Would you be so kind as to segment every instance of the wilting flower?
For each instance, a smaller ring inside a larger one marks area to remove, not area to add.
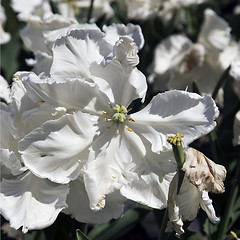
[[[225,180],[226,174],[226,170],[223,166],[216,164],[200,152],[192,148],[187,148],[184,152],[185,158],[185,162],[182,169],[185,173],[183,181],[178,194],[177,192],[178,180],[178,171],[172,181],[170,185],[168,200],[168,208],[169,220],[166,231],[170,231],[175,230],[178,237],[185,232],[182,227],[185,220],[191,221],[195,219],[197,215],[200,206],[207,214],[211,222],[216,223],[220,220],[216,216],[215,211],[212,204],[212,200],[208,197],[208,192],[219,193],[224,193],[224,188],[223,181]]]
[[[225,57],[221,55],[229,45],[230,41],[230,28],[225,20],[219,17],[210,9],[206,9],[204,15],[204,21],[201,30],[199,34],[198,41],[194,43],[184,35],[173,35],[164,40],[156,47],[154,62],[154,74],[150,76],[149,81],[154,81],[154,86],[158,89],[183,89],[192,89],[192,84],[195,80],[201,92],[212,94],[215,87],[221,75],[227,67],[231,64],[232,54],[225,53]],[[226,54],[229,61],[226,61]],[[221,59],[225,59],[222,62]]]
[[[180,131],[185,134],[186,144],[211,131],[215,125],[214,119],[218,116],[218,111],[212,98],[206,95],[202,97],[196,94],[182,91],[172,91],[156,95],[145,108],[137,112],[130,106],[132,101],[139,98],[144,102],[147,86],[145,77],[136,67],[139,61],[136,45],[131,37],[121,36],[114,46],[105,40],[102,31],[95,29],[75,29],[56,41],[53,51],[53,62],[50,72],[51,79],[31,74],[23,78],[23,83],[29,93],[34,93],[44,102],[56,107],[65,107],[66,114],[56,120],[46,121],[41,127],[34,130],[19,142],[19,148],[24,164],[37,176],[48,179],[59,184],[70,184],[79,178],[83,179],[90,203],[90,208],[95,211],[104,210],[109,195],[120,192],[124,197],[157,208],[165,207],[167,202],[167,195],[169,184],[176,169],[176,165],[172,157],[167,139],[168,135]],[[74,209],[73,216],[77,214]]]

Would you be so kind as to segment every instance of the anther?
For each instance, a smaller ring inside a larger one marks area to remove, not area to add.
[[[134,131],[131,129],[132,128],[126,127],[126,131],[127,130],[130,132]]]

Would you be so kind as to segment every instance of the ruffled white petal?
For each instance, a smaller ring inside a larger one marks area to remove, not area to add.
[[[169,185],[176,170],[176,162],[173,156],[172,151],[164,152],[160,154],[153,153],[150,148],[151,146],[146,140],[142,139],[134,132],[130,132],[126,131],[124,136],[127,138],[128,146],[128,151],[130,151],[132,155],[133,160],[132,160],[135,164],[134,172],[137,172],[138,178],[133,179],[133,181],[128,184],[123,186],[120,191],[122,195],[136,202],[149,206],[153,208],[161,209],[166,207]]]
[[[216,125],[215,120],[219,113],[214,101],[211,97],[207,95],[201,96],[194,93],[189,93],[184,91],[172,90],[155,96],[149,104],[145,108],[138,112],[131,115],[135,122],[129,123],[130,129],[146,138],[152,145],[152,149],[154,152],[158,152],[166,148],[170,149],[171,147],[167,142],[168,135],[174,135],[178,132],[184,134],[184,140],[183,142],[185,146],[197,138],[210,132]]]
[[[168,212],[169,220],[166,231],[170,231],[175,230],[176,234],[178,237],[182,234],[184,233],[183,226],[183,221],[186,220],[191,221],[195,218],[196,218],[199,207],[201,194],[200,193],[195,186],[190,183],[186,177],[185,176],[179,192],[177,195],[178,179],[178,173],[176,173],[170,185],[170,187],[168,197]]]
[[[144,75],[135,67],[132,71],[126,73],[123,67],[118,60],[113,60],[103,68],[101,65],[96,65],[91,68],[91,72],[96,76],[95,81],[108,83],[104,84],[105,88],[100,90],[105,92],[109,98],[111,102],[117,104],[121,104],[127,107],[134,99],[141,98],[143,102],[146,94],[147,86],[146,79]]]
[[[69,32],[68,35],[61,38],[57,40],[53,49],[53,63],[51,69],[51,76],[58,82],[64,81],[64,79],[73,78],[84,78],[88,81],[92,82],[92,76],[89,69],[92,63],[100,63],[109,55],[112,50],[112,46],[103,39],[104,35],[100,30],[94,29],[87,29],[89,30],[81,29],[77,29]]]
[[[0,210],[1,214],[10,222],[11,227],[17,229],[21,227],[23,232],[25,233],[29,230],[37,229],[41,229],[50,226],[56,219],[60,211],[66,207],[66,198],[68,191],[68,185],[58,185],[51,182],[47,180],[38,178],[29,172],[18,179],[12,180],[3,180],[1,184],[1,188],[0,199],[1,203]]]
[[[201,196],[200,205],[201,207],[206,213],[211,222],[215,224],[220,221],[220,218],[216,217],[216,216],[214,208],[212,204],[212,200],[209,198],[208,193],[207,191],[203,191],[201,192]]]
[[[131,37],[125,36],[123,36],[119,38],[119,39],[115,44],[113,51],[114,53],[114,57],[121,63],[123,67],[126,72],[131,71],[133,67],[135,67],[139,62],[139,58],[137,54],[137,48],[135,43]]]
[[[0,149],[1,170],[1,179],[4,178],[11,178],[13,174],[15,176],[22,174],[20,173],[22,173],[28,169],[24,167],[23,168],[22,164],[13,151],[9,151],[8,149]]]
[[[132,37],[137,46],[138,50],[142,49],[142,48],[144,44],[144,37],[142,33],[141,27],[139,25],[135,25],[131,23],[126,24],[128,25],[120,24],[113,24],[109,26],[104,25],[102,29],[106,34],[105,38],[106,38],[108,42],[109,42],[113,45],[115,45],[116,41],[118,41],[119,37],[122,36],[126,35]]]
[[[96,114],[100,114],[108,105],[109,100],[105,94],[101,92],[96,84],[88,82],[82,79],[70,79],[67,81],[56,83],[58,82],[51,82],[51,79],[45,78],[42,79],[32,73],[24,82],[24,84],[28,91],[30,96],[36,101],[41,99],[51,105],[56,107],[60,106],[72,110],[81,110],[90,112]]]
[[[66,183],[77,178],[80,173],[81,166],[87,158],[88,152],[87,147],[91,142],[97,130],[95,125],[97,119],[81,112],[77,112],[71,115],[66,115],[54,121],[49,121],[43,124],[41,128],[37,128],[20,141],[19,146],[19,150],[23,155],[24,164],[34,173],[38,176],[49,179],[52,181],[59,183]]]
[[[137,177],[135,173],[131,171],[134,166],[132,162],[132,157],[127,148],[126,143],[120,136],[115,133],[115,137],[111,138],[110,134],[106,131],[96,139],[91,149],[90,158],[84,167],[83,170],[84,181],[87,193],[88,193],[90,203],[90,207],[92,210],[99,211],[105,207],[106,199],[107,194],[109,194],[118,190],[124,185],[131,181]]]
[[[125,198],[120,195],[118,191],[107,195],[106,198],[106,204],[104,208],[100,211],[94,211],[90,209],[89,205],[89,201],[85,187],[83,182],[80,178],[76,180],[71,182],[70,185],[70,191],[68,195],[67,200],[68,208],[63,211],[71,215],[80,222],[95,224],[105,223],[114,218],[115,219],[120,217],[123,211],[123,203]]]

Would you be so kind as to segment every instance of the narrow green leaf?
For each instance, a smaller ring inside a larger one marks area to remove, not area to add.
[[[90,238],[88,238],[79,228],[78,230],[77,228],[76,233],[77,240],[90,240]]]
[[[46,237],[43,231],[39,230],[33,230],[35,231],[31,231],[23,235],[23,239],[26,240],[46,240]]]
[[[204,239],[201,233],[199,232],[195,232],[190,230],[186,230],[186,231],[180,238],[180,240],[202,240]]]
[[[229,72],[231,67],[230,65],[224,72],[220,78],[216,86],[215,87],[215,88],[212,94],[212,98],[215,99],[216,99],[219,89],[225,84],[229,76]]]
[[[148,214],[151,209],[151,208],[141,205],[136,205],[138,206],[133,209],[131,209],[126,212],[122,217],[116,220],[113,220],[105,224],[101,224],[101,225],[95,227],[88,235],[89,238],[93,240],[113,240],[120,237],[121,236],[123,236],[137,225],[144,216]]]

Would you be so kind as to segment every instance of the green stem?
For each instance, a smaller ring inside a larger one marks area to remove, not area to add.
[[[194,81],[192,82],[192,86],[193,92],[194,92],[200,95],[202,95],[202,94],[198,86],[196,81]]]
[[[91,1],[88,13],[87,22],[88,23],[89,23],[92,15],[93,7],[94,0],[91,0]]]
[[[184,154],[182,145],[183,144],[179,143],[176,145],[172,145],[174,156],[177,162],[179,175],[178,182],[177,190],[177,194],[178,194],[182,184],[184,177],[185,172],[183,171],[182,170],[183,165],[185,160],[184,158]]]
[[[237,180],[240,170],[240,163],[238,163],[238,166],[234,177],[232,180],[232,184],[230,185],[234,186],[230,189],[229,197],[228,198],[227,205],[225,209],[223,218],[219,225],[217,238],[216,239],[220,240],[224,240],[229,227],[229,224],[233,210],[234,204],[238,195],[238,187]]]
[[[217,164],[218,160],[218,151],[217,140],[217,136],[215,131],[214,130],[209,133],[209,134],[211,145],[212,150],[213,154],[213,158],[214,162],[216,162]]]
[[[158,236],[158,240],[161,240],[166,239],[165,237],[166,233],[165,235],[165,230],[167,226],[168,218],[168,212],[166,208],[165,211],[161,226]]]
[[[114,239],[117,235],[118,237],[122,236],[135,227],[140,222],[143,217],[149,213],[152,209],[148,207],[143,205],[137,204],[137,206],[133,209],[128,210],[122,217],[116,220],[109,221],[109,222],[105,224],[101,224],[95,227],[88,235],[89,238],[93,240],[107,240]]]
[[[222,87],[228,78],[229,73],[231,66],[229,66],[224,72],[220,78],[216,86],[215,87],[214,92],[213,90],[212,98],[215,99],[216,99],[219,89]]]

